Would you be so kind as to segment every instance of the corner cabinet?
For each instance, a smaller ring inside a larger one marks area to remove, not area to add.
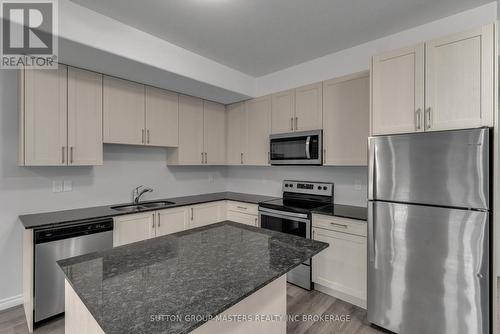
[[[147,213],[133,214],[116,217],[114,219],[113,242],[113,247],[115,247],[143,240],[153,237],[155,233],[154,213],[146,212]]]
[[[226,205],[225,201],[218,201],[216,202],[212,202],[196,205],[189,207],[189,215],[188,228],[194,228],[199,227],[215,223],[222,221],[226,219]]]
[[[56,166],[79,165],[102,165],[102,159],[102,89],[102,76],[97,73],[78,69],[59,64],[58,69],[50,70],[38,70],[32,69],[20,71],[20,117],[19,164],[25,166]]]
[[[434,131],[490,126],[494,125],[494,107],[496,98],[495,83],[498,76],[495,69],[497,60],[495,40],[496,24],[491,24],[480,28],[434,40],[414,46],[374,56],[372,60],[372,85],[371,130],[373,135]]]
[[[226,129],[225,106],[218,103],[207,101],[203,101],[203,133],[204,155],[203,163],[210,165],[224,165],[226,161]]]
[[[360,166],[367,165],[367,141],[369,134],[369,74],[368,71],[323,82],[323,153],[324,165],[341,166]]]
[[[271,96],[266,96],[259,98],[250,100],[246,102],[246,127],[242,133],[247,136],[244,140],[245,145],[245,149],[243,150],[242,163],[246,165],[257,165],[264,166],[269,164],[269,138],[271,127]]]

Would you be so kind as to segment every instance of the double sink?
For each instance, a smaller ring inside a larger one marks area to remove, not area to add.
[[[168,207],[176,204],[176,203],[168,201],[153,201],[149,202],[142,202],[135,204],[130,204],[115,206],[111,207],[111,209],[122,212],[139,212],[147,210],[158,209],[160,209]]]

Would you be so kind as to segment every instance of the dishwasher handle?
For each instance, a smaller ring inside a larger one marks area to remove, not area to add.
[[[98,219],[60,227],[53,227],[39,230],[35,230],[35,244],[37,244],[54,241],[70,238],[81,236],[89,235],[102,232],[111,231],[113,230],[113,218],[107,218],[105,219]]]

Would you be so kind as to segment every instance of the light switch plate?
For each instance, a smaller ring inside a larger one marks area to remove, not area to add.
[[[61,180],[53,180],[52,183],[52,192],[54,193],[58,193],[63,191],[63,181]]]
[[[72,186],[72,180],[64,180],[63,183],[63,191],[66,192],[72,191],[73,187]]]

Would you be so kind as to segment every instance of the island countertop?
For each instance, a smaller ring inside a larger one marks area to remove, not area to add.
[[[162,333],[167,334],[188,333],[286,273],[325,248],[328,244],[291,235],[232,222],[227,221],[118,247],[111,250],[89,254],[64,260],[58,262],[69,283],[105,333]],[[176,316],[174,321],[155,321],[155,316]]]

